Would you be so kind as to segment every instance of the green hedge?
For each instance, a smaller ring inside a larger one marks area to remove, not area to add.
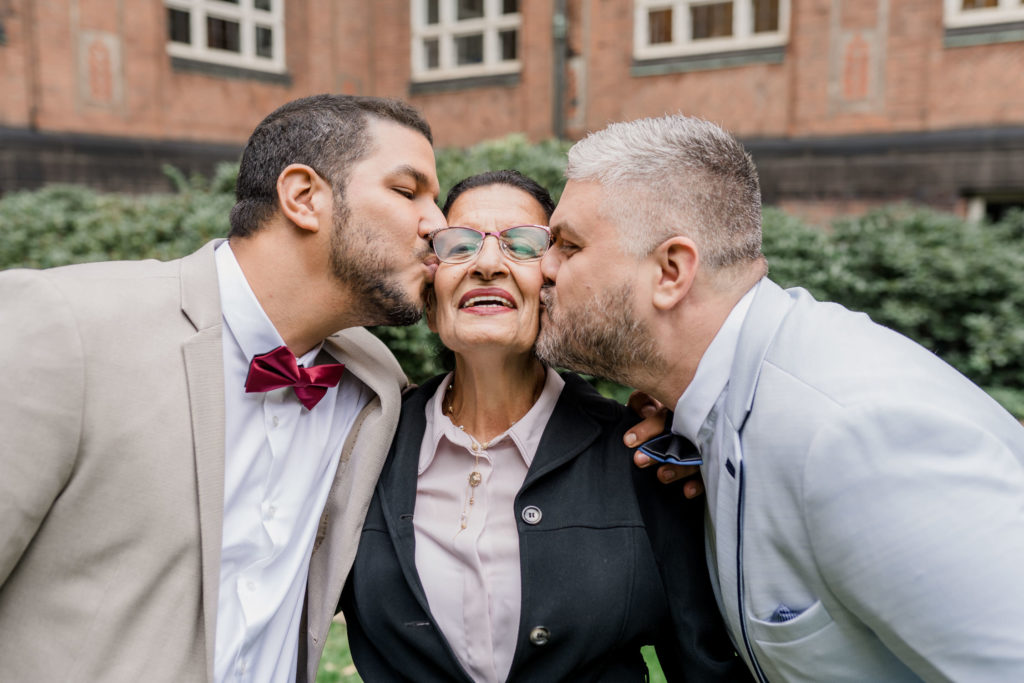
[[[769,259],[772,278],[784,286],[803,285],[819,298],[838,301],[914,338],[968,375],[1018,416],[1024,416],[1024,212],[1011,213],[999,224],[969,224],[954,216],[908,206],[893,206],[858,218],[838,221],[827,231],[817,230],[771,208],[764,211],[764,249]],[[80,187],[57,186],[33,192],[12,193],[0,198],[0,267],[46,267],[86,261],[131,258],[174,259],[227,232],[237,164],[224,164],[212,179],[188,178],[169,168],[177,193],[136,197],[99,193]],[[532,145],[523,136],[513,136],[463,149],[440,149],[437,155],[442,194],[464,176],[489,169],[516,168],[546,184],[557,199],[562,190],[566,143],[553,141]],[[377,328],[373,330],[393,349],[411,378],[418,381],[440,371],[435,339],[422,323],[408,328]],[[628,392],[614,384],[598,383],[605,392],[622,399]]]

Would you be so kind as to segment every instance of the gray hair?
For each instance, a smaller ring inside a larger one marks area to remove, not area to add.
[[[623,250],[639,258],[647,255],[668,238],[682,234],[696,242],[704,267],[715,268],[761,260],[761,204],[758,177],[752,160],[735,138],[710,121],[678,114],[611,124],[576,143],[568,152],[568,180],[600,182],[604,195],[602,210],[618,225]]]

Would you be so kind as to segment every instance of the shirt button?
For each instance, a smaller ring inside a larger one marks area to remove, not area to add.
[[[278,416],[273,416],[271,421],[273,427],[277,427],[279,424],[279,420]]]
[[[549,630],[543,626],[536,626],[530,632],[529,637],[531,644],[538,646],[544,646],[549,642],[550,634]]]
[[[522,511],[521,516],[524,522],[531,525],[536,525],[542,520],[542,511],[536,506],[526,506]]]
[[[256,589],[256,583],[251,580],[246,582],[246,587],[249,591],[254,592]]]
[[[267,504],[265,512],[265,519],[269,520],[273,519],[275,515],[277,510],[277,506],[273,504]]]

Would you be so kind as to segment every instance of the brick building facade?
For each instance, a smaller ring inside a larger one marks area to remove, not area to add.
[[[911,200],[967,215],[998,214],[1005,206],[1024,204],[1024,0],[0,0],[0,192],[62,180],[133,192],[168,188],[161,164],[206,171],[218,160],[235,159],[253,125],[278,104],[302,95],[327,91],[397,96],[418,105],[432,124],[438,146],[463,146],[518,130],[537,140],[556,135],[575,138],[615,120],[680,111],[714,120],[743,138],[761,169],[764,200],[815,220],[896,200]]]

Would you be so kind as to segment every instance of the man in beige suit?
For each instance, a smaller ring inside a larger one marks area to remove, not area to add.
[[[217,240],[179,261],[100,263],[41,271],[11,270],[0,275],[0,681],[312,681],[335,606],[356,548],[361,523],[396,423],[404,376],[390,352],[361,325],[410,323],[418,318],[425,285],[432,275],[425,235],[445,222],[435,204],[438,188],[429,127],[412,108],[390,100],[322,95],[288,103],[256,128],[243,156],[229,240]]]

